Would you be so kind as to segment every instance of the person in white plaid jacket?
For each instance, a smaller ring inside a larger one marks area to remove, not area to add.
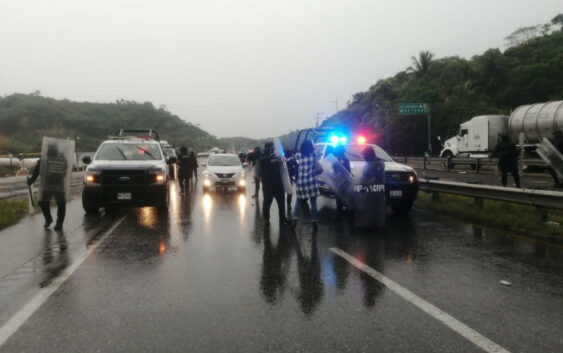
[[[299,153],[292,157],[296,162],[298,166],[297,183],[297,197],[293,214],[293,221],[291,225],[291,229],[295,229],[297,222],[299,218],[300,206],[308,200],[310,201],[310,206],[313,229],[316,231],[318,227],[317,222],[317,207],[316,198],[320,195],[316,177],[318,173],[316,166],[317,164],[314,152],[314,147],[311,141],[307,140],[302,142]]]

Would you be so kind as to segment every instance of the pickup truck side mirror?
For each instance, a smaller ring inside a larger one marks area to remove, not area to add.
[[[177,161],[177,157],[173,156],[170,156],[167,160],[167,164],[172,164],[177,163],[178,159]]]
[[[92,161],[91,157],[89,156],[83,156],[82,161],[83,163],[87,165],[91,163]]]
[[[200,166],[206,167],[207,165],[205,162],[200,164],[202,165]]]

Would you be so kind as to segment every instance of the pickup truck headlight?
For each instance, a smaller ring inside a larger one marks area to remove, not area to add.
[[[86,172],[84,176],[84,184],[89,185],[99,185],[100,183],[100,179],[101,173],[99,172],[95,172],[89,171],[91,172]]]
[[[157,171],[150,171],[149,173],[149,177],[150,183],[155,184],[162,184],[166,182],[166,173],[163,171],[159,171],[161,170]]]

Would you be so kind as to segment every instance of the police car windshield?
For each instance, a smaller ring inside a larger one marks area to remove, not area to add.
[[[97,160],[135,160],[139,161],[148,160],[159,160],[163,158],[157,144],[119,143],[106,143],[101,146],[95,158]]]
[[[364,161],[361,151],[367,146],[359,145],[349,145],[345,146],[346,150],[346,155],[349,161]],[[392,161],[392,158],[383,150],[379,146],[371,145],[375,152],[376,156],[380,159],[384,161]]]
[[[234,155],[222,155],[220,156],[211,156],[208,161],[208,165],[211,166],[240,166],[241,164],[239,157]]]

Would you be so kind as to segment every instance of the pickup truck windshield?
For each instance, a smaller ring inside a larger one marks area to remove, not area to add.
[[[118,161],[125,160],[134,160],[138,161],[149,160],[160,160],[162,157],[160,150],[156,144],[147,144],[125,143],[104,143],[100,148],[95,158],[97,160],[114,160]]]

